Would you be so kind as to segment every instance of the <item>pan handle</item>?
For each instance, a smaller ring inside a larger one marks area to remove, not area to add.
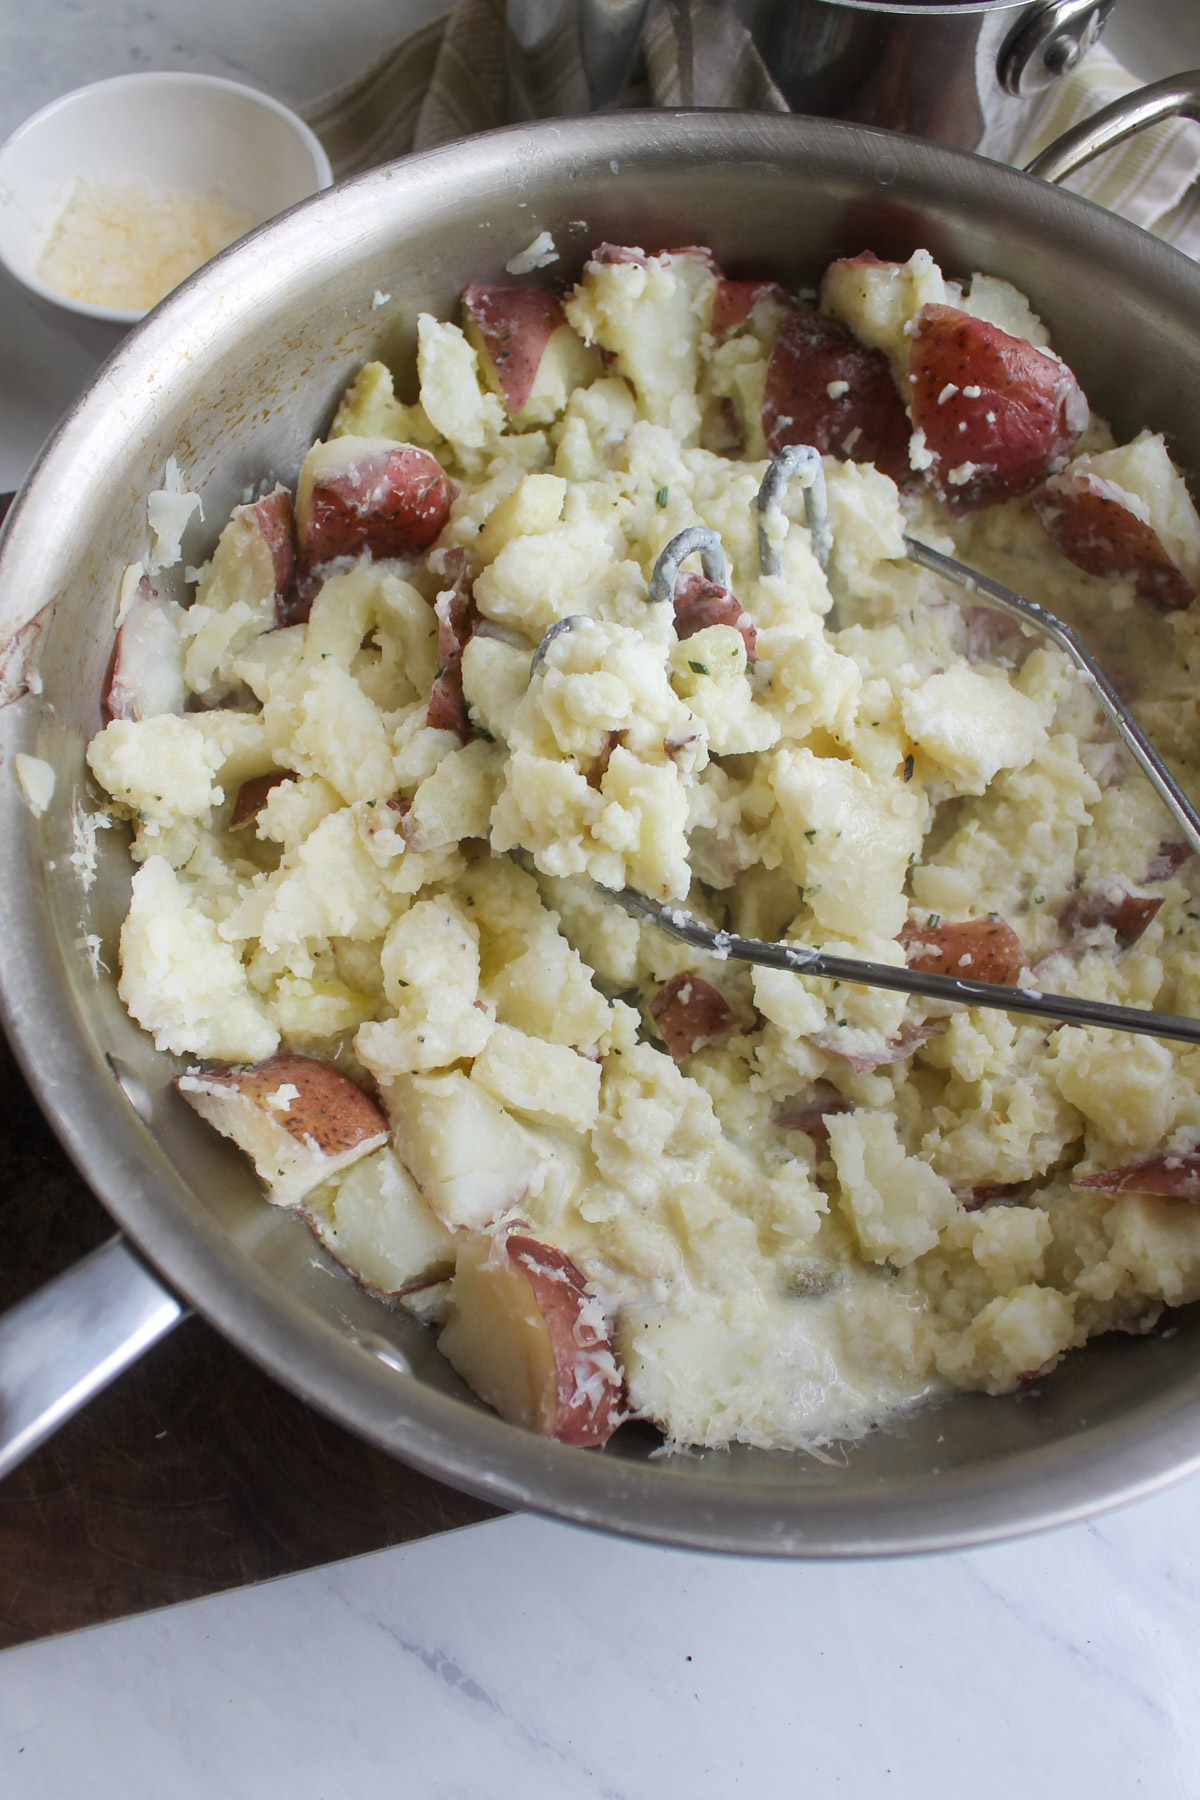
[[[74,1413],[184,1317],[187,1310],[159,1282],[121,1236],[114,1237],[0,1316],[0,1479],[9,1472]]]
[[[1025,166],[1025,171],[1054,183],[1063,180],[1100,154],[1153,125],[1176,116],[1200,122],[1200,70],[1192,70],[1154,83],[1116,100],[1062,135]]]

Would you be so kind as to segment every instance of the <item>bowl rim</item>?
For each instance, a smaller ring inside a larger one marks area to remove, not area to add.
[[[199,71],[173,70],[146,70],[123,73],[81,85],[49,101],[17,125],[0,144],[0,184],[3,184],[6,154],[59,116],[70,112],[83,98],[129,88],[145,92],[154,87],[183,87],[215,93],[224,92],[252,102],[287,126],[312,159],[316,181],[306,200],[332,185],[333,175],[329,157],[316,134],[298,112],[268,92],[247,82]],[[46,284],[31,270],[14,260],[8,253],[0,231],[0,263],[15,282],[42,301],[86,319],[131,326],[143,320],[153,308],[136,309],[100,305],[71,297]],[[252,229],[270,221],[260,220]]]
[[[842,1497],[780,1484],[730,1482],[715,1473],[692,1488],[687,1522],[661,1466],[539,1439],[413,1379],[402,1385],[366,1346],[334,1332],[248,1258],[215,1219],[167,1203],[162,1186],[183,1186],[165,1152],[132,1114],[113,1104],[113,1080],[65,985],[50,980],[65,951],[43,899],[42,835],[8,782],[0,793],[0,835],[13,848],[0,889],[0,1008],[16,1053],[69,1155],[152,1263],[178,1279],[190,1302],[235,1344],[309,1403],[425,1472],[495,1502],[681,1547],[767,1556],[865,1557],[962,1548],[1067,1524],[1146,1495],[1200,1468],[1200,1383],[1146,1396],[1136,1409],[1062,1439],[963,1468],[888,1478],[886,1511],[875,1491]],[[539,154],[573,155],[573,167],[644,163],[650,171],[670,134],[672,153],[758,164],[779,157],[835,162],[851,143],[859,166],[873,152],[885,180],[936,181],[940,200],[986,211],[1000,183],[1006,205],[1032,227],[1063,229],[1077,251],[1114,232],[1134,265],[1156,271],[1159,301],[1196,307],[1200,272],[1186,257],[1091,203],[969,154],[871,129],[785,115],[698,113],[619,115],[502,128],[375,169],[308,200],[259,230],[304,246],[310,211],[321,208],[334,236],[379,231],[380,193],[403,194],[410,208],[433,206],[443,185],[504,178],[517,150],[527,152],[531,176]],[[203,337],[227,272],[245,274],[247,291],[273,280],[260,240],[246,239],[189,278],[131,338],[64,419],[19,496],[0,548],[0,627],[6,574],[36,576],[49,592],[38,514],[74,461],[103,456],[105,393],[126,370],[140,374],[179,351],[189,328]],[[32,709],[12,729],[13,749],[34,747]]]

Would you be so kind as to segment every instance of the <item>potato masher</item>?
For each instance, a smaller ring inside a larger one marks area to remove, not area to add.
[[[1014,987],[833,954],[796,944],[763,941],[705,925],[681,907],[661,903],[629,889],[615,890],[597,884],[601,892],[635,917],[653,923],[669,935],[713,957],[970,1006],[980,1006],[1077,1025],[1107,1028],[1200,1044],[1200,1019],[1046,992],[1033,985]],[[1151,745],[1099,665],[1070,628],[1044,608],[989,577],[911,537],[904,536],[907,557],[975,596],[981,604],[1018,620],[1051,639],[1076,666],[1161,801],[1176,820],[1191,851],[1200,853],[1200,818]],[[781,573],[780,555],[768,526],[792,477],[804,486],[806,519],[814,555],[824,570],[832,545],[821,455],[811,446],[793,445],[771,460],[757,496],[760,574]],[[657,559],[648,589],[651,601],[672,600],[681,562],[698,552],[706,580],[725,589],[729,570],[719,536],[705,527],[691,527],[671,540]],[[578,621],[573,617],[557,622],[545,635],[532,661],[531,676],[539,668],[551,641]]]

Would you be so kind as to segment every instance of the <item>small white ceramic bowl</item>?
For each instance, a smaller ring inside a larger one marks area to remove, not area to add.
[[[115,77],[79,88],[53,101],[22,123],[0,147],[0,260],[41,312],[98,354],[107,354],[144,312],[88,303],[57,293],[35,273],[46,240],[82,177],[92,184],[141,183],[156,197],[176,193],[224,201],[260,224],[332,182],[329,160],[311,129],[283,104],[253,88],[218,77],[180,72],[146,72]]]

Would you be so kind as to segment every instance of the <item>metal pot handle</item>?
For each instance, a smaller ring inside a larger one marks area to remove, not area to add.
[[[1200,123],[1200,70],[1192,70],[1154,83],[1116,100],[1057,139],[1026,165],[1025,171],[1052,182],[1060,182],[1099,155],[1150,126],[1173,117],[1183,117]]]
[[[122,1237],[116,1236],[0,1316],[0,1479],[187,1314],[183,1305],[160,1284]]]

